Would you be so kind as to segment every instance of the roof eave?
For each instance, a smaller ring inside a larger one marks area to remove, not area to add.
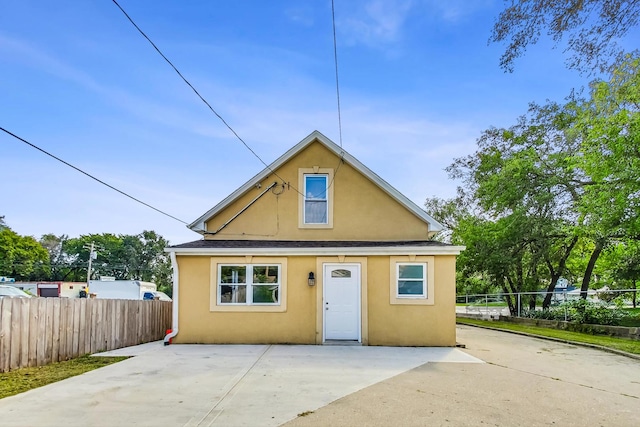
[[[223,256],[300,256],[347,255],[371,256],[380,255],[458,255],[467,248],[464,246],[439,246],[435,247],[415,246],[399,246],[395,247],[317,247],[275,248],[271,247],[257,248],[166,248],[165,251],[169,253],[173,252],[178,255],[201,256],[210,256],[214,255]]]

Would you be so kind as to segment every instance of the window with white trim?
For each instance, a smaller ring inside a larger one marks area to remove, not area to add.
[[[328,175],[324,174],[304,174],[304,224],[328,224]]]
[[[427,263],[396,263],[396,276],[397,280],[396,284],[397,296],[399,298],[427,298]]]
[[[220,305],[280,305],[281,271],[281,266],[278,264],[268,264],[264,265],[254,264],[218,264],[217,303]]]

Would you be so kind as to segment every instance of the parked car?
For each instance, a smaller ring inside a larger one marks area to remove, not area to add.
[[[13,286],[5,285],[0,285],[0,298],[31,298],[32,296],[21,290]]]
[[[167,295],[163,292],[159,291],[145,291],[143,295],[143,299],[146,300],[153,300],[168,301],[172,301],[172,299]]]

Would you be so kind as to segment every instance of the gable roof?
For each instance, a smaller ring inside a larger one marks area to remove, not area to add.
[[[430,233],[443,230],[443,226],[417,205],[377,175],[358,160],[317,130],[309,135],[244,184],[239,188],[193,222],[186,226],[192,230],[201,233],[206,231],[204,223],[249,191],[268,176],[273,174],[277,169],[314,142],[319,142],[349,165],[366,177],[399,203],[419,218],[428,224]]]

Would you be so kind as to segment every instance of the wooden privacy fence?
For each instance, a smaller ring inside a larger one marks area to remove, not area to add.
[[[39,366],[80,356],[158,340],[163,338],[167,329],[171,328],[172,302],[151,300],[147,301],[130,300],[44,298],[0,298],[0,373],[23,367]]]

